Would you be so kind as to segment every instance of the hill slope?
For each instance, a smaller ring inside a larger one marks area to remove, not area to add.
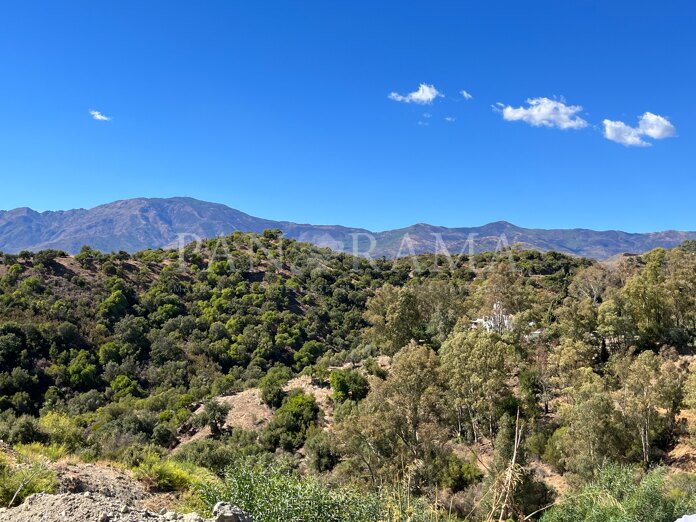
[[[28,208],[0,211],[0,250],[10,253],[26,250],[59,249],[74,253],[86,244],[103,251],[135,251],[187,243],[197,238],[207,238],[231,233],[236,230],[257,233],[270,228],[282,229],[286,237],[363,255],[394,257],[403,255],[435,252],[443,246],[452,253],[469,252],[471,242],[476,253],[518,243],[526,248],[544,251],[552,250],[580,256],[605,259],[624,252],[642,253],[658,247],[671,248],[689,239],[696,239],[696,232],[671,231],[637,234],[615,231],[596,231],[584,229],[550,230],[522,228],[502,221],[478,227],[450,228],[419,224],[401,229],[374,233],[364,229],[339,226],[301,224],[257,218],[223,205],[185,198],[152,199],[138,198],[113,202],[93,208],[39,213]]]

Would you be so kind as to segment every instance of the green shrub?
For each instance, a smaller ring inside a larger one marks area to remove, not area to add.
[[[143,393],[137,381],[125,375],[119,375],[110,383],[110,387],[113,394],[113,400],[117,400],[129,396],[139,397]]]
[[[0,416],[0,439],[12,445],[16,444],[38,442],[42,442],[46,440],[46,434],[41,428],[37,419],[28,415],[22,415],[16,418],[11,411],[5,411]]]
[[[29,460],[34,461],[43,458],[47,459],[51,461],[56,461],[67,456],[69,454],[69,450],[65,445],[54,443],[46,445],[39,443],[31,443],[27,444],[21,444],[15,445],[14,449],[21,455]]]
[[[595,481],[585,486],[578,492],[570,494],[541,518],[542,522],[673,522],[679,517],[696,511],[696,498],[692,491],[679,493],[672,482],[671,489],[667,486],[664,469],[656,469],[641,478],[637,478],[633,469],[616,465],[608,465],[600,471]]]
[[[223,429],[226,418],[230,410],[230,406],[214,399],[210,399],[205,405],[203,411],[194,418],[194,424],[200,427],[206,426],[210,428],[212,434],[216,436],[221,434]]]
[[[373,357],[369,357],[364,361],[363,366],[368,374],[374,376],[383,380],[387,378],[388,374],[386,370],[379,366],[377,362]]]
[[[440,469],[438,475],[440,484],[454,492],[462,491],[472,484],[481,480],[483,476],[474,461],[464,461],[450,452],[443,457],[439,461]]]
[[[326,346],[319,342],[314,340],[306,342],[294,355],[293,358],[295,363],[295,367],[298,371],[313,364],[322,355],[327,351]]]
[[[545,447],[542,457],[542,461],[561,471],[565,470],[563,464],[564,458],[562,450],[563,440],[567,437],[568,429],[567,427],[561,427],[556,430],[547,441]]]
[[[267,427],[262,435],[263,445],[269,450],[281,448],[287,451],[294,451],[303,446],[309,429],[316,421],[319,413],[319,409],[313,396],[296,391],[287,398]]]
[[[675,501],[681,502],[696,498],[696,474],[690,473],[677,473],[668,477],[665,484],[667,497]]]
[[[139,465],[133,470],[136,478],[145,482],[150,489],[161,491],[185,491],[195,486],[199,486],[209,481],[215,481],[215,477],[209,471],[189,463],[161,457],[157,452],[147,452]]]
[[[280,407],[287,394],[282,389],[292,376],[291,370],[286,367],[275,367],[270,369],[266,375],[259,381],[259,387],[261,391],[261,397],[264,403],[273,408]]]
[[[304,448],[306,454],[308,459],[308,463],[311,469],[319,473],[323,472],[330,471],[337,465],[340,460],[340,455],[337,451],[335,444],[332,444],[332,438],[330,434],[323,430],[312,426],[308,432],[308,436]]]
[[[189,463],[209,469],[216,473],[221,475],[230,464],[242,457],[258,454],[261,450],[256,443],[256,433],[239,429],[234,429],[231,434],[222,439],[204,439],[190,442],[180,447],[171,457],[177,461]]]
[[[19,505],[24,499],[30,495],[43,492],[47,493],[51,493],[55,492],[57,485],[57,479],[54,472],[48,469],[42,463],[36,463],[17,465],[10,464],[4,456],[0,454],[0,506],[7,507]]]
[[[163,447],[168,448],[174,445],[177,440],[176,430],[172,426],[167,423],[159,423],[154,427],[152,435],[152,441],[156,444]]]
[[[365,493],[347,488],[331,488],[310,477],[303,477],[274,465],[264,465],[245,458],[235,463],[227,469],[223,483],[203,485],[199,490],[204,503],[209,510],[219,501],[231,502],[252,515],[257,522],[371,522],[379,521],[400,522],[419,522],[443,520],[447,517],[423,501],[404,492],[386,492],[382,494]]]
[[[333,397],[337,402],[341,403],[347,400],[359,401],[366,397],[369,390],[369,383],[365,377],[355,370],[336,370],[331,373],[330,378],[330,384],[333,391]]]
[[[40,429],[47,434],[48,438],[53,442],[62,445],[69,451],[74,451],[85,443],[84,434],[84,430],[79,426],[74,417],[55,412],[49,412],[42,417],[38,421]]]

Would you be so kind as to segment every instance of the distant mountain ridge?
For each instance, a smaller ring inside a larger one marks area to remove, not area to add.
[[[254,217],[225,205],[183,197],[169,198],[139,198],[117,201],[89,209],[37,212],[28,208],[0,211],[0,252],[15,253],[24,250],[60,249],[75,254],[85,244],[105,252],[123,250],[132,252],[149,248],[170,247],[195,239],[208,238],[229,234],[235,230],[259,233],[266,229],[279,228],[287,237],[343,251],[376,257],[387,257],[441,251],[444,247],[451,253],[469,252],[472,244],[475,252],[494,250],[502,246],[518,244],[526,248],[547,251],[551,250],[598,259],[605,259],[623,253],[640,253],[659,247],[672,248],[687,240],[696,240],[696,232],[669,231],[649,233],[628,233],[620,231],[596,231],[585,229],[527,229],[502,221],[477,227],[451,228],[420,224],[400,229],[373,233],[369,230],[335,225],[316,225],[270,220]]]

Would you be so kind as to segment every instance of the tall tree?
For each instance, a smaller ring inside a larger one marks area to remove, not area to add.
[[[621,430],[616,428],[620,424],[612,397],[607,392],[604,380],[589,368],[585,367],[576,370],[573,379],[573,386],[566,389],[566,401],[559,411],[563,425],[552,437],[550,444],[561,456],[560,463],[564,468],[585,478],[591,478],[605,458],[614,458],[620,455],[622,446],[620,438]]]
[[[646,351],[641,353],[628,364],[619,369],[620,389],[615,393],[619,409],[627,424],[633,427],[640,443],[643,465],[647,468],[650,463],[653,442],[657,435],[662,430],[671,428],[680,405],[683,391],[683,376],[673,361],[667,360],[658,356],[653,351]]]
[[[443,397],[442,377],[439,360],[435,352],[429,348],[411,342],[395,355],[391,372],[386,380],[375,379],[370,392],[364,401],[358,405],[353,413],[336,427],[343,450],[357,466],[364,466],[375,484],[388,480],[395,480],[410,468],[412,463],[426,461],[433,455],[433,450],[445,442],[446,432],[440,423]]]
[[[452,397],[458,423],[458,431],[460,435],[464,433],[464,427],[467,423],[471,428],[474,440],[478,440],[484,432],[492,438],[495,432],[497,411],[502,401],[510,396],[508,381],[516,358],[513,346],[503,340],[498,334],[480,329],[458,331],[442,345],[441,352],[442,364]]]

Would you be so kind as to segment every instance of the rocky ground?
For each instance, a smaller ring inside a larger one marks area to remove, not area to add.
[[[47,522],[86,521],[105,522],[112,521],[129,522],[177,520],[185,520],[189,522],[198,522],[204,520],[196,515],[186,515],[187,518],[172,512],[155,513],[145,509],[137,509],[114,497],[110,497],[100,494],[87,492],[78,494],[72,493],[66,493],[54,495],[48,494],[39,494],[31,496],[20,506],[0,512],[0,522],[27,522],[42,521]]]
[[[124,503],[130,505],[135,505],[150,499],[153,495],[147,492],[143,484],[133,479],[129,473],[112,466],[104,464],[62,462],[48,464],[57,474],[59,481],[58,493],[82,493],[87,492],[100,494],[104,496],[117,498]]]
[[[170,493],[149,492],[144,485],[133,477],[130,472],[108,463],[86,463],[73,459],[65,459],[57,462],[46,461],[43,465],[55,472],[57,480],[57,494],[40,493],[30,496],[20,505],[10,509],[0,508],[0,522],[145,522],[171,521],[194,522],[252,522],[252,518],[228,503],[220,503],[214,507],[212,518],[207,519],[194,513],[184,514],[175,512],[171,507],[178,504],[178,498]],[[0,440],[0,453],[17,459],[18,453]]]
[[[155,522],[162,521],[206,522],[202,517],[195,513],[183,514],[163,509],[159,512],[136,508],[116,497],[111,497],[96,493],[84,492],[86,493],[38,494],[30,496],[24,503],[17,507],[9,509],[0,509],[0,522],[112,522]],[[253,522],[252,518],[229,504],[218,503],[209,522]]]

